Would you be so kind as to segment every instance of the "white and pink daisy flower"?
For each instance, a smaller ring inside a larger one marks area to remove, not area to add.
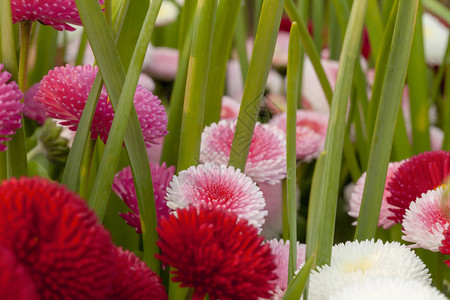
[[[449,37],[449,28],[442,23],[435,17],[427,12],[422,15],[423,29],[424,51],[425,56],[425,60],[429,65],[434,66],[438,66],[442,64],[447,46],[447,42]]]
[[[282,209],[283,193],[283,185],[281,181],[273,185],[265,183],[257,183],[260,189],[266,202],[266,209],[268,213],[266,217],[264,225],[263,225],[261,234],[267,238],[265,239],[269,239],[278,237],[282,231],[283,224],[283,213]]]
[[[11,78],[11,74],[6,71],[2,71],[4,66],[0,63],[0,151],[6,151],[7,147],[3,143],[12,139],[10,136],[15,134],[16,130],[21,127],[22,113],[24,109],[24,105],[21,101],[23,95],[15,81],[8,82]]]
[[[449,227],[450,221],[443,210],[443,206],[447,207],[449,204],[447,195],[448,191],[447,188],[439,187],[434,190],[430,190],[415,201],[410,204],[409,209],[406,210],[402,224],[404,233],[403,240],[414,243],[409,247],[416,248],[423,248],[435,252],[437,252],[442,245],[445,230]]]
[[[393,216],[393,214],[389,209],[394,207],[386,201],[389,196],[390,196],[390,192],[386,188],[392,179],[393,176],[402,163],[400,162],[393,162],[389,163],[386,177],[385,187],[382,200],[379,219],[378,226],[387,229],[391,227],[397,223],[389,218]],[[364,188],[366,177],[366,172],[364,172],[358,180],[351,194],[349,202],[350,208],[348,214],[352,217],[357,219],[359,215]],[[352,224],[356,226],[356,221]]]
[[[208,163],[196,166],[180,172],[178,176],[174,176],[167,191],[166,199],[168,207],[175,211],[178,208],[183,208],[193,205],[197,207],[204,205],[217,208],[235,213],[240,218],[248,220],[248,222],[258,228],[264,223],[264,219],[267,214],[265,210],[265,202],[262,193],[255,183],[238,169],[232,167],[220,166]]]
[[[310,162],[314,159],[318,158],[324,148],[328,123],[328,116],[314,111],[302,110],[298,110],[297,113],[296,138],[296,145],[297,159],[306,162]],[[286,120],[287,114],[283,113],[276,116],[271,120],[270,124],[275,125],[286,133]]]
[[[275,184],[286,177],[286,145],[285,134],[279,129],[274,126],[267,124],[261,124],[257,122],[255,126],[253,135],[245,168],[245,173],[255,181],[259,183],[263,182],[273,184]],[[231,121],[223,120],[218,123],[215,123],[205,128],[202,135],[201,149],[200,154],[200,161],[204,163],[210,162],[219,165],[226,165],[228,162],[236,125],[236,121]]]
[[[76,67],[67,65],[64,67],[58,67],[48,73],[41,81],[39,90],[35,98],[38,101],[45,107],[48,116],[62,121],[61,124],[68,126],[72,130],[76,130],[98,69],[89,65]],[[157,139],[167,134],[167,117],[165,109],[160,100],[150,92],[138,84],[134,98],[134,103],[141,127],[145,142],[147,147],[151,147],[151,144],[156,143]],[[92,122],[91,128],[92,138],[96,139],[98,136],[106,143],[111,125],[114,117],[114,112],[106,90],[104,87],[100,95]]]

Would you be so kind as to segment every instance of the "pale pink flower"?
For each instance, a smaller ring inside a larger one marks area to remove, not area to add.
[[[76,67],[67,65],[64,67],[58,67],[48,73],[41,81],[39,91],[35,98],[44,105],[49,116],[62,121],[61,124],[68,126],[72,130],[76,130],[83,110],[98,69],[89,65]],[[164,108],[161,104],[160,100],[150,92],[138,85],[134,97],[134,103],[139,120],[146,145],[148,147],[155,143],[157,139],[167,134],[167,116]],[[99,136],[105,142],[106,142],[113,119],[114,113],[109,97],[104,87],[99,98],[91,126],[92,138],[95,139]]]
[[[8,82],[11,78],[11,74],[6,71],[2,71],[4,66],[0,63],[0,151],[4,151],[8,149],[3,143],[12,139],[10,136],[15,134],[16,130],[22,126],[21,122],[22,116],[21,114],[24,109],[24,104],[20,102],[23,97],[23,95],[15,81]]]
[[[275,47],[274,53],[272,61],[272,65],[277,68],[282,67],[286,67],[287,65],[288,60],[289,40],[289,34],[288,32],[280,31],[278,34],[276,42]]]
[[[149,91],[153,92],[155,89],[155,83],[152,78],[145,74],[146,73],[141,73],[139,77],[139,82],[138,82],[141,86],[145,88]]]
[[[389,162],[386,178],[385,187],[382,200],[380,213],[378,222],[378,226],[387,229],[393,226],[396,222],[390,219],[394,214],[389,209],[394,207],[386,201],[390,194],[389,190],[386,188],[391,181],[394,175],[400,166],[402,162]],[[364,188],[366,177],[366,172],[364,172],[358,180],[354,188],[349,201],[350,207],[348,214],[352,217],[357,219],[359,215]],[[356,225],[356,220],[352,225]]]
[[[25,105],[24,114],[27,118],[34,120],[39,124],[42,125],[47,118],[48,118],[46,114],[45,109],[42,104],[34,99],[34,98],[37,93],[39,89],[39,85],[40,84],[36,83],[28,89],[26,93],[25,92],[24,105]]]
[[[237,214],[239,218],[246,219],[251,224],[258,228],[264,223],[264,219],[267,214],[265,210],[265,202],[262,193],[256,184],[248,177],[239,170],[232,167],[220,166],[208,163],[206,164],[201,164],[196,167],[193,166],[186,170],[180,172],[178,176],[174,176],[167,191],[167,206],[173,210],[187,207],[191,205],[198,207],[205,205],[217,208]]]
[[[262,226],[262,230],[261,234],[268,239],[274,238],[278,237],[282,230],[283,224],[282,226],[283,214],[282,210],[283,192],[283,185],[281,181],[273,185],[265,183],[257,183],[260,189],[266,202],[266,209],[268,213],[264,225]]]
[[[287,111],[287,100],[285,95],[280,94],[276,94],[268,93],[264,98],[264,102],[267,107],[272,114],[276,115]]]
[[[232,98],[227,96],[223,96],[222,99],[222,103],[220,115],[220,119],[223,120],[232,120],[237,119],[239,112],[240,107],[240,103]]]
[[[310,162],[314,159],[318,158],[324,148],[328,123],[328,116],[314,111],[302,110],[297,110],[296,135],[296,145],[297,159],[301,160],[305,162]],[[285,112],[276,116],[269,122],[286,132],[286,120],[287,116]]]
[[[116,174],[114,179],[112,189],[117,195],[132,210],[125,214],[120,212],[119,214],[125,221],[129,225],[136,228],[136,232],[141,233],[141,228],[140,217],[135,187],[130,166],[123,169],[123,170]],[[169,213],[169,208],[167,207],[165,198],[166,194],[166,190],[175,172],[175,167],[171,166],[168,168],[164,162],[162,165],[150,163],[154,193],[156,212],[158,223],[162,216],[167,216]]]
[[[143,67],[143,72],[149,74],[152,78],[164,81],[172,81],[175,79],[178,69],[179,53],[180,52],[176,49],[165,47],[152,47],[150,46],[147,51],[144,62]]]
[[[58,30],[67,30],[72,31],[76,29],[67,24],[83,25],[82,24],[75,1],[73,0],[11,0],[11,8],[13,21],[14,23],[22,21],[38,21],[46,25],[49,25]],[[99,4],[104,4],[104,0],[98,0]]]
[[[244,87],[244,83],[242,77],[241,67],[239,61],[236,59],[230,59],[227,64],[226,87],[226,94],[235,99],[241,99]]]
[[[255,181],[259,183],[264,182],[274,184],[286,177],[286,147],[285,134],[279,129],[274,126],[267,124],[261,124],[257,122],[255,126],[246,164],[245,169],[245,173]],[[218,123],[215,123],[205,128],[202,137],[200,156],[200,161],[205,163],[210,162],[225,166],[228,162],[236,125],[236,121],[231,121],[223,120]]]
[[[449,226],[450,219],[448,218],[443,210],[443,204],[450,205],[449,199],[446,194],[448,192],[447,188],[438,187],[437,189],[430,190],[422,194],[420,198],[417,198],[415,202],[411,202],[409,209],[406,210],[402,223],[405,236],[401,237],[406,241],[414,243],[409,247],[416,248],[423,248],[435,252],[437,252],[442,245],[442,241],[444,238],[444,232]]]
[[[166,0],[161,3],[161,6],[155,23],[155,27],[162,27],[169,24],[173,23],[177,18],[180,10],[176,4],[170,1]]]

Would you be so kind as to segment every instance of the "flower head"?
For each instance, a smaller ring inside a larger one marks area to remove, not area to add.
[[[240,103],[232,98],[227,96],[223,96],[222,98],[222,102],[220,115],[220,119],[223,120],[232,120],[237,119],[239,112],[240,107]]]
[[[358,300],[362,299],[369,300],[390,299],[401,300],[422,300],[426,299],[433,300],[443,300],[447,299],[439,290],[422,281],[416,280],[394,277],[392,278],[378,278],[372,279],[362,282],[360,282],[343,289],[329,298],[331,300]]]
[[[447,42],[449,37],[449,29],[443,24],[437,18],[427,12],[422,15],[423,28],[424,50],[425,57],[425,61],[430,65],[434,66],[438,66],[442,64],[445,54],[447,46]]]
[[[158,244],[162,252],[157,257],[175,269],[173,281],[180,282],[182,287],[191,287],[195,289],[193,299],[202,299],[207,292],[213,299],[258,299],[258,297],[270,297],[270,292],[274,286],[273,282],[276,278],[274,259],[269,244],[261,244],[264,238],[259,236],[256,228],[243,219],[239,220],[236,214],[217,209],[203,206],[198,208],[191,206],[185,209],[179,209],[168,217],[161,220],[158,230],[160,237]]]
[[[334,246],[333,245],[331,261],[330,265],[326,265],[317,268],[317,271],[312,271],[310,278],[310,295],[309,299],[329,299],[329,296],[339,291],[352,284],[375,278],[393,277],[419,280],[423,282],[430,283],[430,275],[423,262],[416,255],[413,251],[405,246],[395,242],[385,244],[380,240],[376,241],[360,241],[342,243]]]
[[[401,237],[406,241],[414,243],[414,244],[410,246],[414,248],[419,247],[435,252],[439,251],[439,247],[442,246],[442,241],[444,238],[444,232],[449,226],[450,221],[443,211],[441,209],[441,202],[444,198],[446,199],[447,188],[440,187],[435,190],[430,190],[419,198],[414,202],[411,202],[409,209],[406,210],[402,224],[405,236]]]
[[[244,218],[251,224],[260,228],[264,222],[264,218],[268,212],[264,210],[265,202],[262,193],[253,181],[239,170],[231,166],[227,167],[223,165],[219,166],[208,163],[203,165],[193,166],[186,170],[180,172],[178,176],[174,176],[167,191],[167,206],[175,211],[178,208],[184,208],[190,205],[198,206],[209,206],[233,212],[240,218]]]
[[[67,30],[72,31],[76,29],[67,24],[68,23],[78,25],[82,25],[75,1],[71,0],[11,0],[11,8],[13,21],[14,23],[22,21],[38,21],[46,25],[49,25],[58,30]],[[99,4],[104,4],[104,0],[98,0]]]
[[[405,212],[409,207],[411,202],[415,201],[421,194],[433,189],[439,187],[450,173],[450,152],[440,151],[435,151],[431,152],[425,152],[404,161],[394,175],[387,188],[391,195],[387,197],[387,202],[394,207],[389,209],[395,214],[391,218],[398,223],[402,222]]]
[[[175,79],[178,69],[179,53],[180,52],[176,49],[165,47],[149,47],[146,54],[143,66],[143,71],[149,74],[153,78],[158,79],[164,81],[172,81]]]
[[[274,126],[257,123],[256,122],[245,168],[245,173],[255,181],[259,183],[264,182],[274,184],[286,177],[286,145],[285,136],[283,132]],[[236,125],[236,121],[231,121],[223,120],[218,123],[215,123],[205,128],[202,137],[200,157],[200,161],[204,163],[209,162],[225,166],[228,162]]]
[[[121,248],[115,248],[116,265],[118,270],[118,275],[115,279],[114,284],[114,290],[111,296],[110,300],[118,300],[125,299],[129,300],[152,299],[162,300],[167,299],[167,294],[159,276],[152,271],[144,262],[140,261],[138,257],[128,250],[124,250]]]
[[[379,217],[378,226],[387,229],[396,224],[395,222],[389,218],[394,214],[388,209],[394,207],[387,202],[387,197],[390,197],[390,192],[386,188],[392,179],[393,176],[402,163],[400,162],[393,162],[389,163],[386,178],[385,188],[383,194],[380,213]],[[349,203],[350,205],[350,209],[348,213],[351,217],[358,218],[360,210],[366,177],[366,172],[364,172],[358,180],[351,194]],[[356,220],[354,224],[356,226]]]
[[[129,226],[136,228],[136,232],[141,233],[141,226],[137,199],[135,187],[132,174],[130,167],[127,167],[115,175],[112,188],[119,198],[123,200],[127,206],[132,210],[126,214],[119,213]],[[171,166],[168,168],[164,162],[162,165],[150,163],[154,193],[157,220],[160,220],[162,216],[167,216],[169,213],[169,208],[167,207],[165,197],[167,188],[175,172],[175,167]]]
[[[307,162],[309,162],[319,157],[324,148],[328,123],[328,116],[314,111],[302,110],[297,110],[296,135],[296,145],[297,159]],[[285,132],[286,132],[286,124],[287,114],[283,112],[282,114],[275,116],[270,123],[276,126]]]
[[[450,255],[450,225],[444,232],[444,239],[441,241],[442,245],[439,249],[439,250],[442,254],[449,255]],[[450,268],[450,260],[446,260],[445,262]]]
[[[17,259],[11,250],[0,245],[0,299],[5,300],[38,300],[39,298],[33,281],[26,269]]]
[[[10,249],[24,266],[33,280],[41,299],[103,299],[110,293],[112,286],[112,275],[114,271],[112,245],[109,234],[98,222],[96,215],[88,208],[85,201],[65,188],[47,180],[35,177],[31,178],[12,179],[8,181],[3,181],[0,187],[0,244]]]
[[[160,8],[156,21],[155,26],[157,27],[161,27],[169,24],[173,22],[177,19],[179,13],[179,9],[177,5],[174,3],[170,1],[163,1]]]
[[[39,89],[39,85],[40,84],[36,83],[28,89],[26,93],[25,92],[24,105],[25,105],[24,114],[27,118],[34,120],[40,125],[44,124],[45,120],[48,118],[46,114],[45,109],[42,104],[35,100],[34,98],[37,93]]]
[[[98,69],[89,65],[76,67],[68,65],[64,67],[58,67],[48,73],[42,80],[36,98],[46,109],[49,116],[57,119],[62,120],[61,125],[67,125],[72,130],[76,130]],[[156,139],[167,134],[167,116],[164,107],[160,104],[160,100],[150,92],[138,85],[136,91],[134,98],[134,103],[144,137],[147,148],[154,144]],[[106,143],[108,135],[114,116],[114,112],[105,88],[101,92],[91,126],[92,138],[95,139],[99,136]]]
[[[2,143],[11,139],[9,136],[14,134],[17,129],[21,127],[21,121],[22,117],[21,114],[24,109],[24,105],[19,101],[22,99],[23,95],[18,86],[15,82],[7,82],[11,79],[11,74],[5,71],[2,72],[3,68],[3,64],[0,64],[0,151],[4,151],[8,148]]]

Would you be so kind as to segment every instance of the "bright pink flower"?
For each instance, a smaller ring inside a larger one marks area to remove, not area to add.
[[[172,81],[175,79],[178,69],[179,53],[180,52],[176,49],[165,47],[149,47],[144,62],[143,67],[143,71],[149,74],[153,78],[158,79],[164,81]]]
[[[260,228],[264,222],[264,217],[268,214],[264,209],[265,205],[265,201],[260,190],[253,181],[239,170],[231,166],[227,167],[224,165],[219,166],[208,163],[204,165],[202,163],[196,167],[193,166],[186,170],[180,172],[178,176],[174,176],[167,191],[167,206],[175,211],[178,208],[184,208],[190,205],[197,207],[205,205],[235,213],[240,218],[246,219],[250,224]]]
[[[426,193],[423,193],[415,202],[411,202],[409,209],[406,210],[402,224],[404,233],[403,240],[414,243],[415,244],[409,245],[413,248],[422,248],[437,252],[442,245],[442,241],[444,238],[444,232],[449,226],[450,220],[442,209],[443,204],[449,205],[448,198],[446,198],[447,188],[438,187],[436,190],[430,190]]]
[[[13,21],[14,23],[22,21],[38,21],[46,25],[49,25],[58,30],[66,30],[73,31],[75,29],[66,23],[78,25],[82,25],[82,23],[74,0],[11,0],[11,6]],[[99,4],[104,4],[104,0],[98,0]]]
[[[285,136],[283,132],[274,126],[267,124],[256,123],[245,168],[245,173],[255,181],[259,183],[264,182],[274,184],[286,177],[286,145]],[[202,137],[200,159],[202,163],[211,162],[220,165],[227,165],[230,153],[236,125],[236,121],[231,121],[223,120],[218,123],[215,123],[205,128]]]
[[[416,201],[416,199],[429,190],[435,189],[443,184],[450,172],[450,152],[442,151],[434,151],[432,152],[425,152],[404,161],[392,178],[387,187],[391,195],[387,197],[387,202],[395,207],[390,209],[394,214],[391,219],[398,223],[402,222],[405,212],[409,207],[411,202]]]
[[[271,299],[275,300],[282,299],[288,285],[288,277],[289,255],[289,250],[290,244],[289,240],[287,241],[275,239],[267,241],[271,248],[272,252],[275,257],[276,273],[278,277],[276,281],[276,286],[273,291],[273,295]],[[299,270],[303,265],[305,261],[306,253],[306,245],[297,242],[297,265],[295,271]]]
[[[442,241],[442,245],[439,249],[439,250],[442,254],[449,255],[450,255],[450,225],[444,232],[444,238]],[[450,259],[448,260],[446,260],[445,262],[450,268]]]
[[[109,299],[114,300],[130,300],[153,299],[162,300],[167,299],[167,294],[159,276],[152,271],[144,262],[140,261],[138,257],[128,250],[124,250],[121,248],[115,248],[116,265],[118,270],[118,275],[115,279],[114,284],[114,291]]]
[[[296,137],[296,145],[297,159],[301,160],[305,162],[310,162],[314,159],[318,158],[320,154],[324,149],[328,123],[328,116],[314,111],[302,110],[297,110]],[[286,122],[287,114],[283,112],[282,114],[275,116],[270,123],[286,132]]]
[[[98,69],[89,65],[76,67],[67,65],[64,67],[58,67],[51,71],[42,79],[36,99],[46,107],[48,116],[64,121],[60,124],[67,125],[72,130],[76,131],[83,110]],[[134,98],[134,103],[147,147],[154,143],[156,139],[167,134],[167,116],[164,108],[161,104],[160,100],[150,92],[138,85],[136,91]],[[95,139],[99,136],[106,143],[108,135],[114,116],[114,112],[105,88],[103,88],[99,98],[95,114],[91,126],[92,138]]]
[[[0,245],[0,299],[5,300],[38,300],[39,298],[34,283],[25,266],[21,264],[11,250]]]
[[[0,151],[4,151],[8,148],[3,143],[12,139],[8,136],[14,135],[16,130],[21,127],[22,113],[24,109],[24,105],[19,101],[24,97],[18,86],[14,81],[8,82],[12,75],[6,71],[2,71],[4,66],[0,63]]]
[[[37,83],[35,84],[29,88],[25,94],[24,103],[25,104],[24,115],[28,118],[34,120],[39,124],[42,125],[47,118],[48,118],[46,114],[44,106],[39,102],[34,99],[34,98],[37,93],[39,89],[39,84]]]
[[[274,259],[268,244],[261,244],[264,238],[259,236],[256,228],[243,219],[238,220],[237,214],[207,207],[198,208],[191,206],[185,209],[179,209],[168,217],[161,220],[158,230],[160,237],[158,244],[161,250],[161,254],[156,256],[164,262],[174,268],[173,282],[181,282],[181,287],[191,287],[195,289],[193,299],[200,300],[208,293],[211,299],[258,299],[258,297],[270,298],[270,292],[274,287],[274,283],[276,279]]]
[[[232,120],[237,119],[239,112],[240,107],[240,103],[232,98],[227,96],[223,96],[222,98],[222,102],[220,115],[220,119],[223,120]]]
[[[385,189],[384,189],[380,212],[378,226],[387,229],[396,224],[392,219],[388,218],[394,215],[389,209],[394,207],[388,203],[387,198],[391,195],[387,187],[391,181],[395,173],[401,165],[401,162],[393,162],[389,164],[386,177]],[[357,219],[359,215],[364,188],[366,177],[366,172],[364,172],[358,180],[354,188],[349,201],[350,207],[348,214],[352,217]],[[356,225],[356,220],[353,224]]]
[[[123,170],[116,174],[113,183],[112,190],[116,193],[118,197],[124,201],[127,206],[131,209],[131,212],[123,213],[119,213],[122,218],[124,219],[127,224],[135,228],[137,233],[141,233],[141,226],[138,205],[136,193],[130,166],[123,169]],[[175,167],[173,166],[167,167],[165,163],[160,166],[157,164],[150,163],[154,193],[157,218],[159,221],[162,216],[167,216],[169,213],[169,208],[167,207],[165,197],[167,188],[175,172]]]
[[[110,294],[112,287],[112,276],[114,269],[114,261],[112,243],[108,232],[100,225],[94,212],[89,209],[85,201],[64,187],[48,180],[37,178],[30,178],[12,179],[8,181],[3,181],[0,187],[0,244],[12,250],[20,262],[24,265],[34,282],[41,299],[104,299]]]

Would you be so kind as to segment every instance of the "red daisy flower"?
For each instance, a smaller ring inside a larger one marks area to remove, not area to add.
[[[118,270],[118,275],[114,282],[114,291],[110,300],[116,300],[125,299],[129,300],[154,299],[163,300],[168,298],[160,277],[153,272],[144,262],[140,261],[138,257],[128,250],[124,250],[121,248],[116,248],[115,252],[116,258],[116,263]]]
[[[8,181],[3,181],[0,187],[0,243],[14,252],[18,260],[22,262],[31,276],[42,299],[105,299],[111,293],[114,268],[114,259],[110,237],[104,228],[99,224],[95,215],[87,206],[85,201],[65,188],[47,180],[38,177],[30,178],[12,179]]]
[[[67,24],[68,23],[78,25],[82,25],[75,1],[73,0],[11,0],[11,8],[13,21],[14,23],[27,20],[30,21],[38,21],[46,25],[49,25],[58,30],[67,30],[72,31],[76,29]],[[99,0],[99,4],[104,4],[104,0]]]
[[[207,293],[213,299],[258,299],[258,297],[268,298],[271,296],[270,292],[274,287],[274,280],[276,279],[274,259],[269,244],[262,244],[264,237],[259,236],[256,228],[243,219],[239,220],[235,214],[207,207],[196,208],[192,206],[185,209],[179,209],[168,217],[161,220],[158,230],[160,237],[159,246],[162,252],[157,257],[175,269],[173,282],[181,282],[181,287],[191,287],[195,289],[193,299],[203,299]]]
[[[0,299],[5,300],[35,300],[39,299],[34,283],[24,266],[19,262],[17,260],[13,253],[7,248],[0,245]]]
[[[389,183],[387,188],[391,195],[387,197],[387,202],[395,207],[389,209],[395,214],[389,218],[400,224],[405,214],[405,210],[409,208],[410,203],[414,201],[424,193],[435,188],[439,187],[450,173],[450,152],[442,151],[435,151],[431,152],[424,152],[405,161],[398,169]]]

